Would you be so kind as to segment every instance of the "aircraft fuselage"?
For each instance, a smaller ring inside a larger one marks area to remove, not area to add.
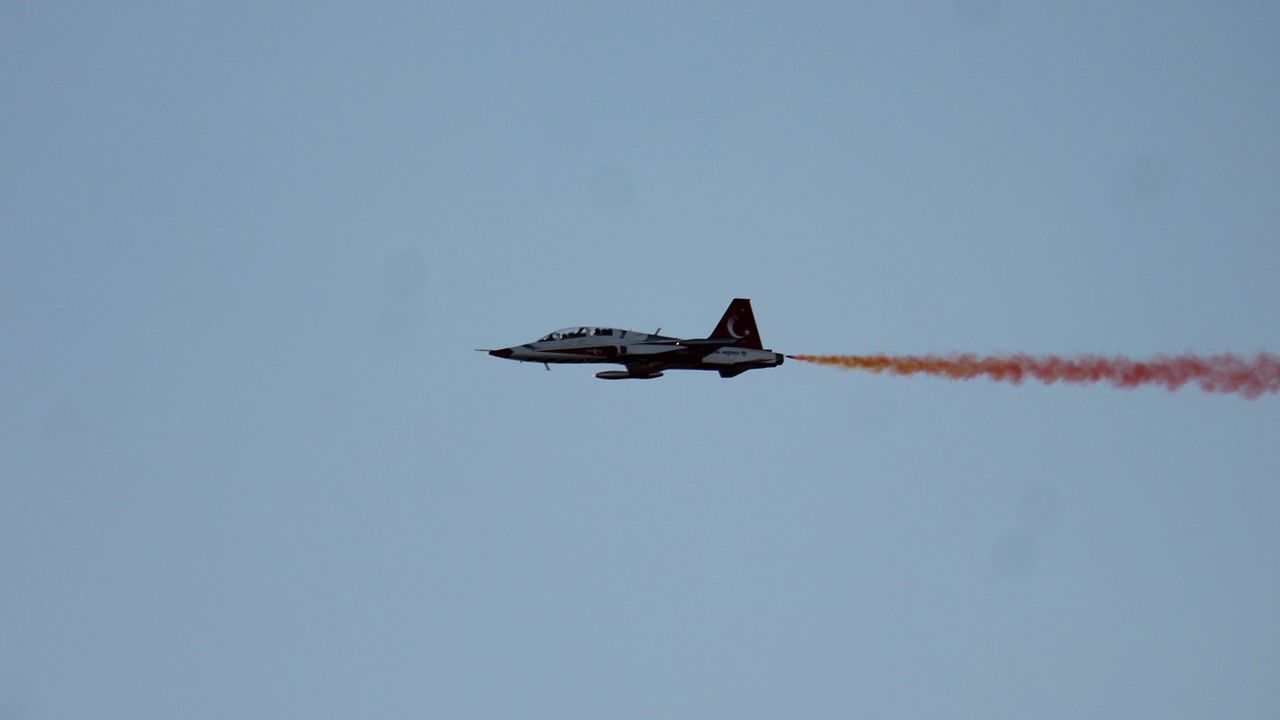
[[[713,335],[704,339],[684,339],[628,330],[583,326],[556,331],[530,343],[489,351],[492,356],[525,362],[582,364],[587,363],[619,364],[626,367],[626,371],[607,371],[596,374],[600,379],[647,379],[661,376],[663,371],[670,369],[718,371],[723,377],[732,377],[751,369],[774,367],[784,363],[784,355],[761,347],[748,299],[733,300]]]

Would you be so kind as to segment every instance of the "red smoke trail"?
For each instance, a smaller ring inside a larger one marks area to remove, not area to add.
[[[922,373],[964,381],[979,376],[1019,384],[1024,378],[1033,378],[1047,384],[1056,382],[1083,383],[1108,382],[1118,388],[1132,388],[1142,385],[1161,385],[1172,391],[1189,382],[1196,382],[1205,392],[1238,393],[1252,400],[1264,393],[1280,393],[1280,356],[1260,352],[1253,360],[1227,354],[1207,356],[1190,355],[1158,356],[1148,360],[1134,360],[1124,357],[1074,356],[1034,356],[1023,354],[984,356],[965,354],[902,356],[878,355],[794,355],[794,359],[818,364],[902,375]]]

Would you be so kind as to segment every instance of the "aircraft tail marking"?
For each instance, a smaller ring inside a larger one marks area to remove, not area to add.
[[[720,339],[729,338],[735,340],[735,346],[756,349],[764,349],[761,341],[749,299],[736,298],[731,303],[708,339]]]

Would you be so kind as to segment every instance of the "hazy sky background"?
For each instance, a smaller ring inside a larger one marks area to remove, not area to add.
[[[783,352],[1248,352],[1280,349],[1280,42],[1280,6],[1270,2],[965,2],[518,4],[514,3],[4,2],[0,19],[0,718],[1260,718],[1280,718],[1280,401],[1157,389],[996,384],[854,374],[796,363],[735,378],[676,371],[655,382],[597,382],[589,368],[524,366],[471,351],[529,341],[555,328],[584,323],[705,336],[733,296],[752,297],[765,345]]]

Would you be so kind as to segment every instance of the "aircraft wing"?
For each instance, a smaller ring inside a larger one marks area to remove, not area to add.
[[[679,340],[675,343],[679,346],[694,348],[710,348],[710,352],[724,347],[731,346],[740,343],[740,339],[732,338],[707,338],[705,339],[691,339]]]
[[[669,349],[665,349],[659,352],[651,352],[640,355],[634,355],[617,359],[630,368],[644,368],[645,370],[660,371],[671,365],[677,365],[703,362],[706,357],[720,349],[723,345],[698,345],[690,347],[677,343],[672,343]]]
[[[660,362],[644,361],[626,363],[627,373],[633,376],[640,377],[648,377],[661,375],[662,372],[667,369],[667,364]]]

